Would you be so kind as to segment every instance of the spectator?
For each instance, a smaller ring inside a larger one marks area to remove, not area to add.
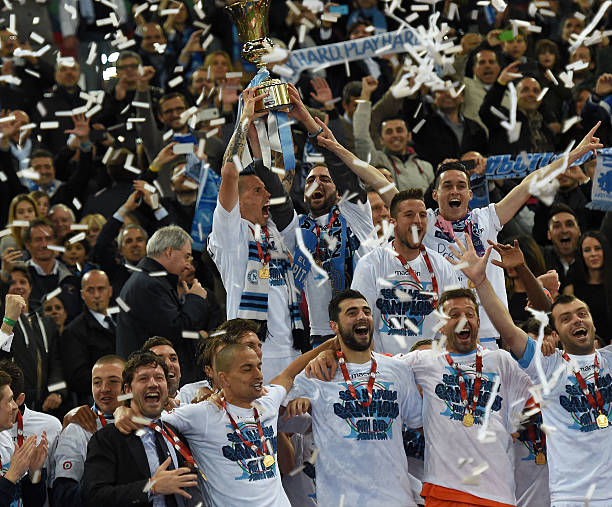
[[[50,206],[50,200],[48,194],[45,193],[39,190],[35,190],[28,194],[36,203],[38,212],[38,216],[43,217],[47,217]]]
[[[66,323],[67,319],[67,315],[64,304],[60,296],[45,299],[43,306],[43,310],[45,314],[53,319],[57,326],[59,335],[62,336]]]
[[[152,85],[164,90],[177,64],[177,55],[172,47],[167,44],[167,39],[161,26],[155,23],[146,23],[142,28],[142,40],[138,52],[141,57],[143,66],[151,67],[154,72],[154,78],[152,75]]]
[[[577,248],[577,258],[570,268],[567,278],[567,284],[563,290],[564,294],[573,295],[588,304],[593,318],[593,322],[598,334],[608,346],[612,337],[612,319],[610,315],[610,301],[612,301],[612,266],[605,260],[612,258],[612,251],[606,237],[599,232],[589,231],[582,236]]]
[[[35,201],[27,194],[19,194],[14,197],[9,206],[9,218],[7,226],[16,222],[23,222],[27,224],[38,216],[37,205]],[[5,236],[0,239],[0,254],[9,248],[18,250],[23,249],[23,239],[24,223],[20,225],[12,225],[10,235]]]
[[[564,204],[556,204],[551,207],[548,217],[548,228],[547,237],[553,244],[544,246],[543,251],[547,269],[553,269],[557,271],[562,289],[567,283],[567,276],[570,266],[574,263],[581,232],[576,215],[572,208]]]
[[[80,221],[79,224],[87,226],[86,233],[86,237],[90,247],[91,247],[92,251],[96,244],[99,235],[101,231],[107,220],[103,215],[99,213],[85,215]]]
[[[400,116],[393,116],[384,118],[380,125],[379,137],[383,148],[379,150],[375,146],[369,131],[371,118],[369,97],[369,93],[376,85],[375,81],[370,78],[363,83],[362,100],[356,107],[354,119],[354,130],[357,156],[376,166],[381,165],[388,169],[393,176],[396,187],[400,190],[411,187],[425,189],[434,181],[434,172],[430,163],[421,159],[410,145],[412,135],[408,130],[405,120]]]
[[[191,239],[187,233],[178,226],[170,226],[159,229],[147,243],[147,256],[138,263],[139,271],[134,272],[121,290],[121,298],[129,311],[122,311],[119,315],[117,331],[117,354],[126,358],[130,352],[141,347],[150,336],[162,335],[172,342],[181,362],[181,371],[185,382],[193,382],[202,376],[194,361],[195,344],[183,338],[183,331],[197,331],[206,327],[207,320],[211,317],[208,312],[207,292],[196,279],[190,289],[185,287],[186,294],[184,304],[179,299],[177,291],[178,278],[191,258]],[[163,276],[151,276],[151,274],[163,273]]]
[[[71,232],[71,227],[75,222],[75,216],[73,211],[69,207],[64,204],[56,204],[50,208],[48,217],[53,224],[56,238],[61,241]]]

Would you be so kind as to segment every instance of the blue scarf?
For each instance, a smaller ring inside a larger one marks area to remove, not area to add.
[[[355,262],[354,252],[359,248],[360,243],[357,237],[353,234],[344,217],[338,212],[338,206],[334,205],[330,211],[327,222],[332,218],[332,213],[337,215],[328,231],[327,224],[320,228],[321,233],[318,239],[316,232],[317,221],[310,215],[302,215],[299,221],[304,245],[315,258],[317,254],[317,242],[318,244],[318,254],[322,262],[322,267],[328,274],[330,281],[333,295],[349,286],[352,279]],[[306,256],[302,254],[298,245],[294,255],[293,270],[296,286],[301,292],[307,276],[311,269],[311,265]],[[328,235],[337,240],[334,250],[330,252],[325,238]]]
[[[435,227],[436,227],[435,236],[444,239],[450,243],[456,242],[454,232],[464,232],[470,236],[476,252],[479,257],[483,256],[485,252],[485,249],[478,233],[478,224],[473,223],[471,210],[462,218],[456,221],[451,222],[443,218],[439,213],[439,208],[435,210],[436,218],[437,216]]]

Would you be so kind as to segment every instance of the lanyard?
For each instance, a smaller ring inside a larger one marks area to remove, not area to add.
[[[236,434],[243,444],[251,449],[255,453],[260,456],[264,457],[263,464],[267,469],[275,463],[275,459],[273,455],[271,445],[265,441],[259,413],[255,407],[253,409],[254,417],[261,443],[262,449],[253,443],[248,441],[243,437],[242,432],[234,419],[227,409],[227,405],[224,398],[221,400],[225,411]]]
[[[473,425],[474,421],[474,416],[480,391],[482,380],[482,351],[480,345],[476,352],[476,376],[473,387],[473,391],[472,406],[468,408],[467,391],[464,375],[456,361],[455,363],[448,352],[447,352],[445,357],[448,363],[456,372],[458,376],[461,400],[464,410],[463,424],[468,427]]]
[[[23,428],[23,418],[21,413],[18,409],[17,416],[17,444],[20,448],[23,444],[24,439]]]
[[[159,424],[155,424],[155,422],[151,422],[148,426],[155,431],[156,431],[165,437],[167,441],[171,443],[173,446],[193,468],[199,471],[199,469],[191,453],[184,443],[179,439],[169,427]],[[200,473],[205,480],[207,480],[203,473],[200,470]]]
[[[430,259],[424,246],[422,243],[419,247],[420,253],[424,260],[428,270],[431,278],[434,295],[433,307],[436,308],[437,306],[438,294],[438,283]],[[418,285],[422,286],[422,285],[417,275],[408,262],[403,256],[396,251],[396,256],[403,266]]]
[[[97,414],[102,426],[103,427],[105,427],[107,425],[107,421],[103,413],[98,410],[97,409]]]
[[[546,436],[544,432],[540,430],[539,446],[538,444],[538,440],[536,436],[536,423],[527,426],[527,433],[529,438],[533,445],[533,451],[535,455],[535,460],[537,465],[542,465],[546,463],[546,458],[544,452],[545,447],[546,443]]]
[[[45,327],[39,315],[35,313],[38,322],[45,350],[45,353],[48,353],[48,341],[46,332]],[[26,326],[24,326],[22,320],[21,315],[18,320],[21,329],[24,336],[25,345],[29,348],[29,336],[26,330]]]
[[[371,368],[367,388],[368,402],[359,401],[357,395],[355,388],[349,376],[342,351],[338,350],[336,353],[341,370],[345,381],[352,397],[364,408],[368,407],[372,401],[372,393],[377,371],[377,363],[373,355],[371,357]]]
[[[315,218],[314,220],[315,228],[317,239],[315,257],[315,262],[316,260],[318,265],[322,260],[319,248],[319,246],[321,243],[321,230]],[[332,225],[336,220],[339,214],[339,210],[335,209],[332,213],[329,221],[327,225],[325,231],[329,231]]]
[[[265,234],[266,242],[266,251],[265,256],[260,242],[258,238],[255,238],[256,243],[258,251],[259,258],[263,265],[266,265],[269,261],[272,255],[268,252],[269,238],[269,234],[267,226],[262,226],[261,228]],[[254,230],[249,226],[250,229],[254,237]]]
[[[594,363],[593,388],[595,394],[595,398],[591,393],[578,367],[571,366],[582,391],[590,405],[599,415],[597,418],[597,424],[600,428],[604,428],[608,426],[608,419],[604,413],[604,400],[598,388],[597,383],[600,369],[597,354],[595,354]],[[571,364],[571,360],[566,351],[563,355],[564,360]]]

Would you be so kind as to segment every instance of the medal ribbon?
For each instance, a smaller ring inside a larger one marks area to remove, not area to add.
[[[318,224],[315,219],[313,219],[315,226],[315,233],[317,237],[317,242],[316,247],[315,258],[322,260],[320,253],[319,246],[321,243],[321,230]],[[335,209],[332,213],[329,221],[327,225],[325,231],[329,231],[332,225],[336,219],[339,214],[339,210]]]
[[[595,399],[588,388],[587,384],[582,376],[578,367],[571,367],[583,393],[586,397],[589,403],[594,410],[601,414],[604,412],[604,400],[598,388],[597,383],[600,369],[597,354],[595,354],[594,365],[593,385],[595,394]],[[566,351],[563,355],[564,360],[571,364],[571,360]]]
[[[24,441],[23,428],[23,418],[21,413],[18,409],[17,416],[17,441],[18,447],[22,446]]]
[[[437,306],[438,292],[438,284],[437,279],[433,270],[432,264],[425,248],[422,244],[419,247],[420,253],[422,256],[428,269],[432,282],[433,291],[436,295],[432,303],[434,308],[438,307]],[[403,266],[414,280],[418,284],[422,286],[420,280],[406,259],[400,254],[396,250],[396,256]]]
[[[472,404],[471,411],[468,407],[467,390],[464,375],[456,361],[455,363],[448,352],[447,352],[445,357],[448,363],[456,372],[458,376],[461,400],[465,410],[474,415],[481,387],[482,379],[482,351],[479,346],[476,353],[476,377],[474,383]]]
[[[258,251],[259,258],[264,266],[270,261],[271,255],[268,251],[269,238],[269,234],[267,226],[261,226],[262,229],[265,235],[266,241],[266,254],[264,255],[262,247],[260,242],[258,238],[255,238],[256,243]],[[249,227],[251,230],[254,236],[254,230]]]
[[[107,423],[106,419],[103,413],[96,409],[98,417],[101,423],[102,427],[104,427],[108,424]]]
[[[266,454],[273,452],[267,446],[265,442],[264,436],[259,414],[256,408],[253,408],[254,417],[263,450],[259,448],[253,443],[246,440],[242,435],[242,433],[234,419],[227,409],[225,399],[222,399],[222,404],[225,411],[236,434],[244,445],[250,448],[254,452],[260,456],[264,457]]]
[[[528,436],[533,445],[534,454],[543,453],[546,443],[546,436],[544,432],[540,430],[539,447],[538,444],[538,440],[536,436],[536,425],[535,423],[528,426],[527,429]]]
[[[199,469],[191,453],[184,443],[179,439],[169,427],[165,426],[161,426],[151,422],[148,426],[155,431],[159,432],[162,435],[168,440],[176,450],[180,452],[180,453],[187,462],[196,469]]]
[[[363,408],[367,408],[372,403],[372,393],[377,371],[377,363],[372,354],[371,358],[371,368],[367,388],[368,402],[359,401],[357,395],[355,388],[349,376],[342,351],[338,350],[336,354],[344,379],[351,395]]]

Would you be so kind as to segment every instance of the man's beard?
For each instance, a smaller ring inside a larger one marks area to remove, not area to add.
[[[348,349],[355,351],[363,351],[367,350],[371,347],[373,335],[371,330],[369,330],[369,338],[366,343],[359,342],[355,336],[353,329],[345,329],[339,325],[339,330],[342,341]]]

